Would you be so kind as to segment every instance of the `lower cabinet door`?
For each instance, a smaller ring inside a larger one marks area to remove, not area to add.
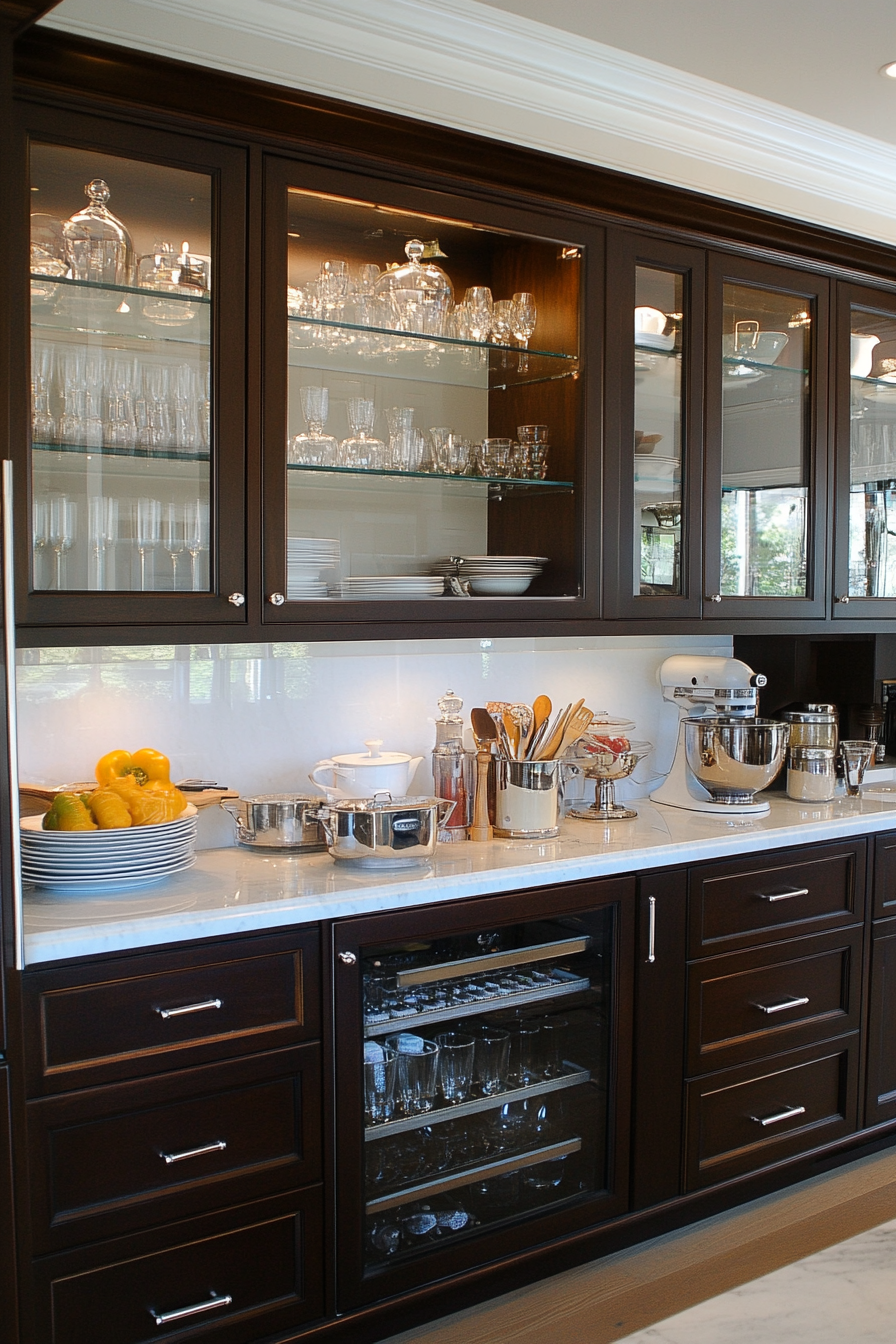
[[[0,1305],[0,1344],[14,1344],[18,1337],[16,1302],[15,1245],[12,1194],[11,1155],[9,1113],[9,1069],[3,1065],[0,1069]]]
[[[859,1032],[824,1043],[690,1081],[687,1086],[687,1189],[702,1187],[769,1166],[832,1142],[854,1131],[857,1123],[857,1082]]]
[[[866,1088],[865,1127],[896,1119],[896,918],[874,924],[872,951]]]
[[[213,1219],[195,1220],[168,1229],[168,1245],[141,1255],[136,1237],[87,1251],[48,1258],[36,1263],[38,1306],[37,1339],[43,1344],[143,1344],[147,1341],[198,1337],[219,1344],[247,1344],[321,1317],[323,1310],[322,1215],[320,1186],[294,1196],[244,1207],[240,1226],[215,1232]]]

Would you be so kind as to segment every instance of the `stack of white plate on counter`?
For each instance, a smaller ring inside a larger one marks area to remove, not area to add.
[[[479,556],[448,557],[440,560],[433,565],[434,574],[456,575],[464,582],[469,582],[472,592],[481,595],[519,595],[526,591],[534,578],[541,574],[544,566],[550,562],[547,557],[492,555]]]
[[[364,599],[369,600],[428,598],[442,596],[444,589],[444,582],[442,578],[429,575],[383,575],[379,576],[354,576],[345,578],[335,589],[331,589],[333,595],[352,600]]]
[[[197,809],[189,803],[181,816],[166,823],[118,829],[83,831],[47,831],[42,828],[43,816],[30,816],[21,821],[21,855],[23,879],[60,894],[89,895],[150,885],[194,865]]]
[[[287,537],[287,597],[291,600],[317,600],[328,596],[328,585],[321,580],[321,571],[338,565],[340,557],[340,544],[338,539],[324,539],[308,537]]]

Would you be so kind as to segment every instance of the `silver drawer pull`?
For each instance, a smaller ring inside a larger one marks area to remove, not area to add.
[[[749,1117],[752,1121],[756,1122],[765,1127],[805,1114],[806,1108],[803,1106],[789,1107],[779,1112],[766,1117],[760,1117],[753,1115]]]
[[[653,896],[648,896],[648,948],[647,963],[652,964],[656,962],[656,898]]]
[[[804,887],[802,888],[796,888],[777,893],[767,894],[761,892],[757,893],[760,899],[773,903],[807,895],[809,894],[809,889]]]
[[[775,1003],[769,1004],[756,1003],[754,1006],[764,1013],[771,1014],[790,1009],[806,1005],[810,1002],[808,996],[792,996],[784,1000]]]
[[[200,1147],[175,1153],[167,1153],[161,1152],[160,1155],[168,1165],[218,1151],[224,1151],[227,1147],[226,1141],[219,1140]]]
[[[216,998],[169,1009],[155,1008],[155,1010],[163,1020],[212,1009],[220,1009],[223,1005],[222,1000]]]
[[[231,1305],[234,1299],[229,1295],[222,1295],[212,1294],[211,1298],[204,1302],[180,1309],[165,1313],[158,1313],[150,1308],[149,1311],[157,1326],[162,1326],[189,1317]]]

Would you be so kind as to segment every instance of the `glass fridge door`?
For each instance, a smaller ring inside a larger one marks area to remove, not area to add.
[[[404,1283],[441,1277],[446,1261],[471,1263],[499,1254],[512,1243],[535,1244],[548,1234],[532,1221],[572,1215],[574,1227],[609,1216],[593,1205],[620,1207],[614,1162],[615,1149],[617,986],[614,973],[618,935],[618,907],[610,905],[584,914],[538,918],[484,928],[478,932],[375,941],[359,946],[360,987],[357,1003],[362,1048],[356,1052],[363,1132],[359,1234],[360,1279],[371,1281],[397,1271]],[[498,1248],[480,1246],[491,1235]]]

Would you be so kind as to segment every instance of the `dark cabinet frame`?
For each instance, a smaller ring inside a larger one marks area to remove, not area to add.
[[[246,291],[244,278],[246,254],[246,148],[117,119],[75,113],[19,102],[16,117],[16,179],[28,183],[28,151],[31,140],[116,155],[211,175],[213,192],[213,235],[217,241],[212,280],[212,335],[213,437],[210,478],[210,592],[179,593],[119,591],[102,592],[36,590],[31,587],[30,562],[31,477],[29,368],[28,192],[21,193],[13,240],[14,273],[18,275],[13,323],[12,415],[15,474],[15,524],[19,541],[16,604],[18,626],[67,626],[76,640],[81,630],[105,626],[152,626],[184,631],[185,640],[196,623],[230,626],[236,635],[247,622],[247,606],[228,602],[231,593],[246,594]]]

